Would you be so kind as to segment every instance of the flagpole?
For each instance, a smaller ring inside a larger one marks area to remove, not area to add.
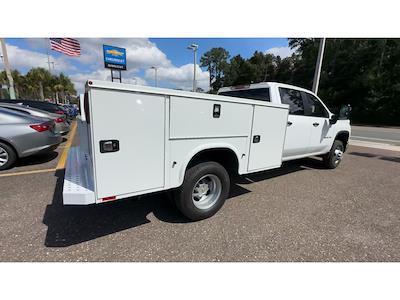
[[[47,57],[47,61],[50,74],[51,72],[50,60],[49,51],[49,41],[48,43],[47,38],[44,38],[46,46]]]

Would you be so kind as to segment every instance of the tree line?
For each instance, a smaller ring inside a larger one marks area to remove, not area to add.
[[[343,104],[350,104],[353,108],[351,120],[355,123],[395,125],[400,125],[400,39],[327,39],[325,49],[318,94],[333,112],[337,112],[338,108]],[[289,46],[295,51],[290,57],[282,58],[278,56],[257,51],[250,57],[246,59],[239,55],[231,57],[228,51],[223,48],[214,48],[202,55],[200,62],[202,67],[206,67],[210,75],[210,92],[216,93],[220,87],[226,86],[256,83],[266,81],[274,81],[296,85],[308,89],[312,88],[313,79],[320,39],[304,38],[289,39]]]
[[[77,94],[72,82],[69,77],[61,73],[58,75],[54,75],[44,68],[33,68],[28,71],[26,75],[22,75],[18,70],[12,70],[12,75],[14,82],[14,87],[17,100],[18,99],[36,99],[41,100],[48,99],[52,99],[58,102],[64,102]],[[8,85],[8,81],[5,70],[0,73],[0,85]],[[0,89],[0,98],[9,98],[9,92],[5,89]]]

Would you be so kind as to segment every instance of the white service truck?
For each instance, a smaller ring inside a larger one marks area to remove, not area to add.
[[[347,145],[350,134],[348,112],[344,107],[340,116],[331,113],[321,100],[313,92],[297,87],[273,82],[223,88],[215,95],[100,81],[89,80],[86,84],[83,104],[81,108],[82,119],[78,120],[79,146],[70,148],[64,180],[63,201],[64,205],[84,205],[107,202],[128,197],[166,190],[172,191],[177,208],[191,220],[200,220],[211,216],[219,210],[228,196],[231,177],[280,167],[283,161],[318,155],[322,157],[327,168],[337,168]]]

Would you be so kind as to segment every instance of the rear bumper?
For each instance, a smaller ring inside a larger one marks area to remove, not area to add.
[[[79,146],[70,148],[67,160],[67,163],[65,173],[63,189],[63,205],[85,205],[92,204],[96,202],[94,190],[92,164],[91,166],[90,156],[86,153],[82,152]]]
[[[61,123],[57,123],[55,127],[55,131],[60,134],[63,135],[67,135],[70,130],[70,126],[65,122]]]
[[[24,157],[49,151],[56,149],[61,142],[62,142],[62,138],[61,135],[57,134],[49,133],[42,134],[44,135],[37,134],[34,136],[30,136],[30,143],[24,146],[29,146],[19,153],[19,157]]]

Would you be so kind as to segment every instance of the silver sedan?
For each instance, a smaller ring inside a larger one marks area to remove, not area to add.
[[[55,132],[60,134],[65,135],[69,132],[70,128],[66,115],[62,115],[54,113],[49,112],[35,108],[26,106],[21,104],[1,103],[0,102],[0,107],[6,108],[12,110],[27,114],[33,116],[46,118],[54,120],[55,124]]]
[[[54,121],[46,118],[35,117],[5,108],[0,107],[0,171],[11,167],[18,158],[24,157],[46,151],[54,150],[62,141],[62,136],[54,132]]]

